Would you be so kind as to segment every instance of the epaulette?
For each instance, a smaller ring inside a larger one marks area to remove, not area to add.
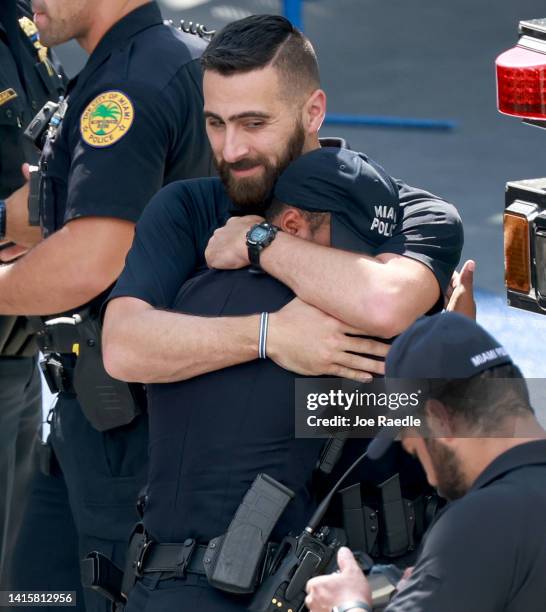
[[[50,77],[54,76],[56,72],[51,62],[48,57],[48,48],[41,44],[37,27],[32,20],[25,16],[24,16],[18,20],[20,27],[28,38],[30,42],[35,49],[39,59],[44,65]]]
[[[173,20],[165,20],[165,24],[175,27],[185,33],[195,35],[210,41],[216,32],[215,30],[210,30],[205,26],[201,24],[190,21],[186,22],[183,18],[177,27]]]

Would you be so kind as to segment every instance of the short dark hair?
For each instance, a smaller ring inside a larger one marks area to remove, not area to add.
[[[309,40],[284,17],[277,15],[254,15],[228,24],[216,34],[201,57],[202,70],[214,71],[226,76],[264,68],[270,65],[278,69],[282,76],[287,93],[308,93],[320,86],[318,63],[315,52]]]
[[[431,381],[430,398],[438,400],[446,409],[450,418],[456,421],[461,420],[464,426],[474,434],[493,435],[501,430],[506,419],[510,417],[527,416],[534,413],[530,400],[526,382],[519,368],[512,364],[504,364],[483,371],[475,376],[465,379],[438,379]]]
[[[311,232],[314,233],[326,220],[330,213],[326,212],[318,212],[308,211],[285,203],[275,198],[273,198],[266,209],[264,213],[266,220],[271,223],[288,208],[292,208],[297,209],[310,225]]]

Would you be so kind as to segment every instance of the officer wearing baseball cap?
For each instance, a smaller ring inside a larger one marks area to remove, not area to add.
[[[371,252],[391,236],[399,215],[399,197],[395,181],[376,163],[363,154],[348,149],[335,147],[322,147],[306,154],[293,161],[278,179],[274,189],[274,196],[276,200],[309,212],[322,213],[331,213],[331,246],[362,252]]]
[[[426,471],[428,480],[450,502],[435,519],[426,535],[415,567],[401,584],[386,611],[448,612],[543,611],[546,592],[546,434],[530,406],[525,380],[503,347],[474,321],[453,312],[420,319],[394,342],[386,362],[386,377],[415,379],[424,389],[427,401],[414,414],[423,414],[425,428],[417,430],[384,429],[369,447],[369,455],[379,459],[398,434],[405,449],[419,459]],[[311,580],[307,585],[308,595],[306,603],[311,612],[334,608],[340,612],[348,610],[372,610],[368,584],[348,550],[343,548],[339,557],[340,573]]]
[[[468,379],[494,367],[513,363],[505,348],[485,330],[472,320],[457,313],[445,313],[444,316],[436,316],[428,319],[424,317],[419,320],[397,339],[386,358],[386,371],[389,378],[418,382],[420,390],[430,397],[435,397],[452,379]],[[402,427],[385,427],[381,431],[368,447],[368,456],[372,459],[378,459],[383,455],[400,432]],[[403,416],[411,413],[411,409],[400,410]]]
[[[292,290],[269,275],[252,273],[246,268],[238,270],[208,270],[198,273],[181,287],[170,309],[174,311],[213,317],[263,314],[260,318],[260,358],[180,382],[148,385],[150,436],[150,468],[143,522],[151,548],[143,561],[141,577],[130,592],[127,611],[136,612],[149,606],[158,611],[174,609],[226,610],[239,609],[248,604],[248,598],[230,596],[208,586],[203,569],[195,555],[188,561],[188,578],[171,584],[168,590],[161,590],[161,580],[172,578],[176,561],[188,539],[202,546],[226,531],[249,486],[259,473],[266,473],[294,491],[295,496],[281,517],[272,535],[273,541],[280,541],[285,534],[303,529],[315,503],[312,478],[325,441],[296,439],[294,433],[294,380],[297,374],[281,367],[268,356],[268,310],[272,329],[277,311],[294,299]],[[292,163],[279,179],[280,193],[287,204],[275,202],[266,213],[270,223],[262,223],[262,231],[287,231],[311,241],[330,244],[330,223],[339,211],[354,233],[331,236],[337,247],[368,251],[388,238],[372,228],[376,205],[391,209],[393,218],[398,214],[398,196],[394,182],[378,167],[352,151],[329,147],[305,155]],[[370,361],[370,372],[383,373],[383,363]],[[173,558],[172,572],[164,559]],[[323,214],[332,211],[332,218]]]

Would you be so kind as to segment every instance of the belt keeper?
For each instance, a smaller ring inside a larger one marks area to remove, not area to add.
[[[267,357],[266,348],[268,328],[268,324],[269,312],[262,312],[260,317],[259,340],[259,359],[266,359]]]
[[[188,565],[193,554],[196,546],[196,541],[190,538],[185,540],[179,559],[177,563],[176,568],[174,573],[176,578],[184,578]]]

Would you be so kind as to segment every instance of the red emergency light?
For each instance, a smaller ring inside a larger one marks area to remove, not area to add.
[[[524,35],[519,40],[517,46],[501,54],[496,60],[498,107],[499,111],[506,114],[531,119],[546,119],[546,58],[545,19],[520,23],[520,33]]]

